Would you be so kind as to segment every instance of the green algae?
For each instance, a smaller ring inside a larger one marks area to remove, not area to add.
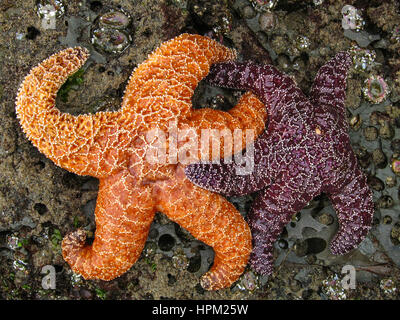
[[[84,80],[83,77],[84,72],[85,74],[85,69],[81,68],[67,79],[67,81],[63,84],[58,92],[57,96],[64,102],[67,102],[68,98],[68,95],[72,89],[76,89],[78,86],[82,84]]]

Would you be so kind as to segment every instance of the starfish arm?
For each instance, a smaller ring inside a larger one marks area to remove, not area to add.
[[[186,125],[195,129],[197,135],[200,139],[200,145],[209,141],[209,148],[200,151],[197,159],[202,161],[213,160],[225,157],[229,157],[233,154],[245,148],[249,143],[253,143],[256,138],[264,129],[267,116],[264,104],[251,92],[246,92],[240,99],[236,106],[227,112],[207,108],[194,110],[185,122]],[[213,158],[213,147],[216,143],[220,146],[218,154]],[[223,133],[229,134],[228,140]],[[240,135],[235,136],[236,132]]]
[[[99,192],[95,211],[96,223],[95,239],[91,245],[85,244],[86,235],[83,230],[75,231],[64,238],[62,244],[62,254],[74,272],[81,274],[86,279],[93,279],[112,280],[127,271],[136,261],[142,252],[155,212],[150,189],[137,186],[132,176],[127,171],[123,171],[118,174],[108,178],[100,180]]]
[[[185,171],[187,178],[196,185],[202,188],[227,196],[237,196],[252,193],[261,189],[271,184],[273,177],[273,171],[267,164],[272,161],[273,154],[272,150],[273,146],[270,141],[269,133],[264,131],[254,143],[254,154],[249,153],[249,148],[245,151],[241,153],[241,157],[237,159],[237,153],[230,162],[222,159],[216,163],[197,163],[186,166]]]
[[[183,34],[164,43],[150,55],[147,60],[138,66],[133,72],[129,80],[122,103],[122,110],[136,119],[138,114],[145,116],[150,112],[162,115],[163,120],[169,121],[173,118],[187,115],[192,109],[191,99],[198,83],[208,74],[210,66],[215,63],[232,60],[236,57],[236,52],[207,37],[189,34]]]
[[[352,172],[352,175],[347,184],[337,192],[331,193],[327,193],[337,213],[339,222],[339,230],[332,241],[330,247],[333,254],[339,255],[344,254],[355,248],[365,237],[371,227],[374,213],[374,205],[372,193],[367,183],[367,178],[359,168],[355,168]]]
[[[16,101],[16,112],[23,130],[36,147],[56,164],[72,172],[83,175],[89,175],[100,177],[108,173],[115,164],[115,151],[110,148],[115,141],[107,141],[107,132],[114,133],[114,140],[119,138],[120,134],[115,134],[117,130],[113,122],[119,114],[107,113],[99,113],[95,115],[83,115],[75,116],[65,113],[61,113],[55,106],[56,95],[58,90],[68,77],[79,69],[87,59],[88,53],[86,49],[78,47],[64,50],[50,57],[31,70],[21,85]]]
[[[346,82],[348,70],[352,63],[351,55],[347,52],[339,52],[339,53],[319,69],[310,92],[310,100],[313,105],[326,106],[330,112],[337,110],[339,117],[346,118],[345,100],[346,90]]]
[[[248,194],[263,188],[263,183],[260,183],[257,178],[257,174],[239,175],[236,174],[236,165],[233,163],[226,164],[222,159],[220,164],[208,163],[201,163],[190,165],[185,168],[185,172],[189,180],[199,187],[227,196],[236,196]]]
[[[245,62],[231,61],[216,64],[211,67],[209,73],[205,79],[208,83],[214,86],[229,88],[233,89],[250,90],[254,90],[254,84],[260,76],[261,72],[261,66],[256,64],[251,61]]]
[[[175,179],[157,183],[155,190],[158,200],[158,204],[159,210],[166,214],[172,220],[176,222],[191,233],[195,237],[199,240],[210,246],[214,249],[215,255],[213,266],[201,279],[201,283],[202,287],[208,290],[216,290],[228,287],[237,280],[244,270],[248,260],[251,250],[251,235],[250,230],[243,218],[233,205],[221,196],[199,188],[186,179],[183,171],[183,167],[179,166],[177,172]]]
[[[264,275],[271,274],[273,270],[273,246],[278,237],[282,232],[285,225],[291,220],[292,216],[300,210],[312,199],[312,195],[299,191],[296,183],[291,181],[290,177],[286,177],[278,180],[269,187],[263,190],[256,198],[250,210],[248,217],[248,222],[252,232],[253,244],[253,250],[250,259],[250,264],[253,269]]]
[[[274,117],[276,111],[280,111],[284,106],[295,99],[299,96],[305,98],[300,89],[297,88],[293,80],[288,76],[282,73],[271,65],[259,65],[250,61],[246,62],[230,61],[221,63],[212,66],[209,73],[205,79],[209,84],[217,86],[235,89],[250,90],[267,106],[269,116]],[[296,97],[291,97],[291,93],[296,91]]]

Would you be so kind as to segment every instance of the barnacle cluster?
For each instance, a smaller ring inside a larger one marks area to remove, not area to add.
[[[130,45],[132,40],[128,30],[132,20],[128,14],[121,10],[112,10],[99,16],[92,30],[91,37],[91,41],[94,46],[102,52],[111,53],[119,53],[125,50]]]

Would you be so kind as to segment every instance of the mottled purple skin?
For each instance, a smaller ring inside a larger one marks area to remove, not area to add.
[[[372,195],[365,176],[360,169],[355,155],[350,144],[345,104],[344,106],[347,71],[351,63],[351,56],[345,52],[340,52],[319,70],[308,99],[295,84],[293,80],[270,65],[257,65],[253,63],[228,62],[215,65],[207,78],[208,82],[217,86],[253,91],[268,108],[268,121],[267,128],[255,142],[255,167],[251,175],[237,175],[235,162],[228,164],[201,163],[187,166],[186,171],[187,177],[198,186],[229,196],[248,194],[259,190],[248,216],[248,221],[252,231],[254,248],[250,260],[251,265],[258,273],[269,274],[273,272],[273,245],[285,226],[296,212],[302,209],[309,201],[322,192],[328,195],[337,213],[340,227],[330,246],[332,254],[345,254],[357,246],[365,237],[371,226],[374,210]]]

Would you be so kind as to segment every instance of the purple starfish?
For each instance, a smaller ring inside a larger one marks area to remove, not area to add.
[[[328,195],[338,215],[340,227],[330,246],[332,254],[345,254],[359,244],[367,234],[371,226],[374,209],[372,193],[367,184],[367,179],[359,167],[349,139],[345,104],[344,106],[347,71],[351,63],[351,56],[345,52],[340,52],[320,69],[316,77],[308,99],[289,77],[270,65],[258,65],[251,62],[228,62],[215,65],[207,78],[208,82],[214,85],[231,88],[250,90],[268,107],[268,121],[266,129],[254,143],[254,170],[248,175],[238,175],[236,169],[241,166],[232,161],[228,163],[221,160],[221,164],[209,163],[202,163],[186,166],[186,174],[190,180],[201,187],[229,196],[246,194],[259,191],[248,215],[248,221],[252,231],[254,248],[249,262],[255,270],[263,274],[271,274],[273,269],[273,244],[293,215],[303,208],[309,201],[322,192]]]

